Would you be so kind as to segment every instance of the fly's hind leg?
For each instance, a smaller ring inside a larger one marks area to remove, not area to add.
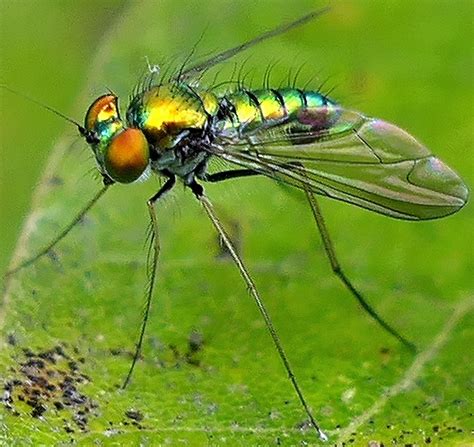
[[[416,346],[383,319],[353,285],[343,271],[339,263],[322,214],[318,203],[313,193],[304,184],[302,185],[309,203],[316,223],[321,236],[324,248],[333,272],[356,299],[363,309],[386,331],[396,338],[412,352],[416,352]],[[224,171],[204,176],[203,180],[211,182],[218,182],[230,179],[256,175],[261,175],[257,172],[249,169],[237,169],[235,170]]]
[[[250,169],[236,169],[232,170],[223,171],[211,174],[205,174],[202,178],[202,180],[208,182],[215,183],[227,180],[251,176],[262,175],[257,172]]]
[[[324,248],[332,269],[335,274],[354,297],[365,311],[386,331],[398,340],[412,352],[416,352],[416,346],[402,335],[382,318],[353,285],[343,271],[339,263],[323,217],[318,203],[313,193],[309,190],[307,186],[302,185],[311,208],[312,213],[321,236]]]
[[[216,231],[227,249],[243,280],[258,309],[264,320],[268,332],[272,340],[285,369],[289,379],[310,422],[321,440],[328,440],[327,436],[321,429],[313,415],[307,403],[302,390],[294,374],[288,358],[285,352],[275,329],[272,321],[262,300],[254,282],[241,258],[236,250],[222,224],[216,214],[211,203],[204,193],[203,187],[193,179],[188,185],[200,202]]]

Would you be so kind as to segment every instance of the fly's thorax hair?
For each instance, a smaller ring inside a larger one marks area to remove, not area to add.
[[[305,81],[304,69],[308,64],[304,63],[292,68],[282,76],[277,76],[276,69],[282,59],[277,59],[269,62],[261,75],[261,81],[252,82],[255,76],[253,69],[244,68],[250,58],[246,58],[238,67],[237,63],[232,74],[225,82],[214,83],[209,89],[217,95],[219,102],[219,108],[218,113],[221,118],[220,128],[228,134],[233,126],[245,132],[253,131],[261,126],[266,127],[279,124],[304,108],[332,106],[336,104],[323,89],[327,80],[312,87],[319,77],[319,73]]]

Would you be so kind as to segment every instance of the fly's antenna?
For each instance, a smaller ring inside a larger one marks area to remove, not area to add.
[[[0,87],[37,105],[49,111],[72,124],[77,127],[81,135],[86,136],[87,132],[85,128],[73,119],[60,112],[52,107],[37,100],[23,93],[2,84],[0,84]]]

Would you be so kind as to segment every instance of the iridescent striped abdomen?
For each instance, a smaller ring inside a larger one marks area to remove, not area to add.
[[[238,129],[241,133],[255,130],[262,126],[269,126],[283,122],[294,114],[307,108],[314,108],[323,107],[329,105],[334,105],[336,104],[320,93],[292,88],[284,88],[280,89],[241,90],[219,98],[220,107],[219,112],[223,120],[222,126],[222,130]]]

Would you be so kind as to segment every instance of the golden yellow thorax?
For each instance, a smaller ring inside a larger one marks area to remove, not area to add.
[[[143,95],[142,101],[146,118],[143,126],[143,130],[147,135],[152,136],[156,145],[162,148],[170,147],[178,134],[187,129],[200,129],[205,126],[207,119],[206,111],[200,97],[185,89],[175,85],[162,85],[151,89]]]

